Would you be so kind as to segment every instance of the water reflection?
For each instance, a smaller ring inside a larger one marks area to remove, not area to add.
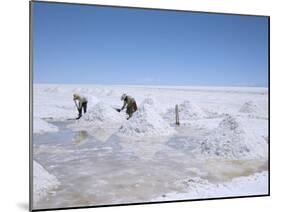
[[[91,130],[89,130],[89,133],[98,140],[102,142],[104,142],[108,140],[118,129],[119,128],[108,128],[102,127],[104,128],[91,128]]]
[[[34,205],[39,208],[63,207],[135,202],[142,202],[149,201],[164,194],[172,192],[186,192],[185,180],[191,177],[199,177],[214,183],[218,183],[231,180],[232,178],[240,176],[247,176],[263,170],[267,170],[266,161],[250,160],[252,161],[228,161],[215,159],[211,160],[196,157],[191,153],[197,145],[200,139],[193,131],[189,130],[188,135],[175,137],[130,139],[121,137],[115,134],[116,130],[112,128],[94,129],[90,129],[74,132],[66,128],[61,123],[59,133],[52,133],[39,135],[34,138],[34,158],[39,162],[52,174],[57,177],[61,184],[54,195],[51,195]]]
[[[82,145],[83,144],[87,141],[87,139],[89,136],[87,131],[81,131],[77,132],[73,139],[74,140],[74,144],[78,146]]]

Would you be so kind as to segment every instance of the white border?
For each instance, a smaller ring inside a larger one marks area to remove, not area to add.
[[[27,211],[28,203],[28,126],[29,115],[28,98],[29,91],[28,61],[29,57],[28,46],[28,27],[29,21],[28,4],[27,0],[9,0],[1,2],[0,13],[0,23],[1,29],[0,44],[1,96],[1,151],[0,155],[1,171],[1,211]],[[281,117],[280,116],[281,104],[279,88],[280,88],[280,49],[281,31],[280,22],[281,16],[280,12],[279,1],[269,0],[197,0],[137,0],[133,1],[129,0],[95,0],[71,1],[67,2],[90,3],[101,4],[164,8],[202,11],[236,13],[242,14],[271,15],[271,151],[271,185],[271,197],[224,200],[192,202],[149,205],[86,209],[79,209],[79,211],[92,211],[96,210],[111,211],[144,211],[142,210],[153,211],[157,210],[168,211],[174,210],[181,211],[202,211],[213,210],[217,212],[224,211],[230,212],[235,211],[260,211],[277,210],[281,208],[279,199],[281,184],[280,164],[278,159],[280,159],[281,141],[278,131],[280,124]]]

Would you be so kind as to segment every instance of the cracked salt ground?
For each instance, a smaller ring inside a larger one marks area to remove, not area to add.
[[[146,138],[145,140],[141,138],[134,141],[114,135],[109,135],[107,141],[103,141],[96,139],[100,136],[95,136],[85,131],[79,131],[75,132],[65,126],[68,124],[61,122],[51,122],[58,127],[59,132],[56,132],[34,135],[34,159],[38,162],[50,173],[55,176],[60,183],[58,187],[49,193],[47,197],[40,201],[35,202],[35,208],[49,208],[112,204],[142,202],[148,202],[171,193],[186,193],[186,179],[200,178],[199,183],[203,180],[207,180],[211,183],[223,183],[239,176],[248,176],[267,169],[267,160],[236,160],[202,159],[194,157],[193,152],[204,135],[204,129],[196,130],[189,127],[183,130],[185,134],[171,137],[164,137],[157,139]],[[217,197],[215,193],[210,197]],[[166,198],[163,200],[170,200]]]

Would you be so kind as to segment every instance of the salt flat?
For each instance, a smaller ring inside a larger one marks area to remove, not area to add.
[[[33,159],[40,165],[40,169],[34,169],[36,189],[40,191],[40,195],[34,191],[35,208],[67,207],[157,201],[162,200],[166,201],[178,199],[186,199],[267,194],[268,190],[267,156],[268,146],[268,92],[267,88],[241,87],[210,87],[158,86],[122,85],[72,85],[34,84],[34,120]],[[123,105],[119,98],[124,92],[136,98],[139,109],[130,120],[126,120],[125,112],[118,113],[114,108],[119,108]],[[80,93],[88,97],[89,103],[88,112],[79,120],[68,120],[77,117],[77,113],[72,97],[72,93]],[[179,105],[180,126],[175,126],[174,111],[175,104]],[[48,186],[44,185],[44,181],[39,178],[48,179]]]

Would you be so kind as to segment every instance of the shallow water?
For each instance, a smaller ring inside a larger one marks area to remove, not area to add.
[[[183,192],[185,188],[184,184],[180,182],[190,177],[199,177],[207,179],[211,182],[223,182],[239,176],[247,176],[259,171],[267,170],[267,161],[251,160],[223,160],[213,159],[207,160],[195,158],[192,151],[204,134],[196,132],[189,128],[182,130],[177,137],[150,139],[137,139],[133,140],[119,137],[113,133],[115,129],[93,130],[89,133],[88,131],[81,131],[75,132],[67,128],[67,123],[63,122],[51,122],[59,127],[60,131],[57,133],[47,133],[39,135],[34,134],[34,159],[44,166],[49,172],[57,177],[61,185],[45,199],[35,204],[35,208],[50,208],[83,206],[139,202],[148,202],[155,198],[171,192]]]

